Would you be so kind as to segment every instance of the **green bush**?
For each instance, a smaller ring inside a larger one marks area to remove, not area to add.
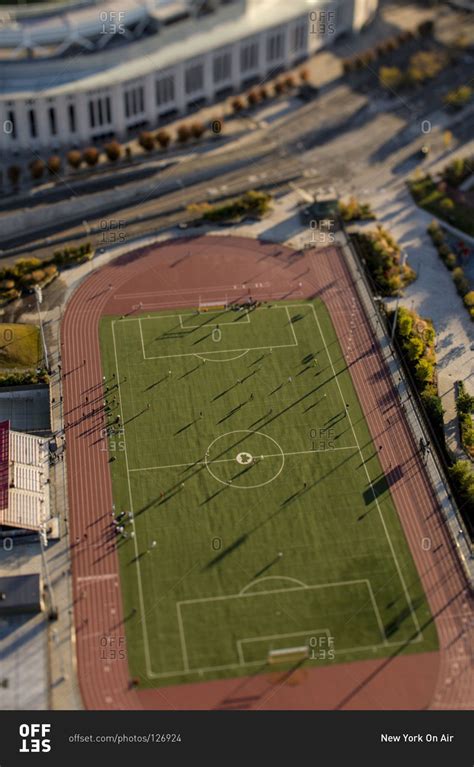
[[[461,267],[457,267],[452,271],[453,280],[455,284],[458,294],[463,297],[470,292],[470,287],[468,279],[465,276],[463,269]]]
[[[474,473],[472,469],[472,465],[470,461],[457,460],[449,471],[450,478],[459,504],[463,513],[469,521],[471,528],[474,521]]]

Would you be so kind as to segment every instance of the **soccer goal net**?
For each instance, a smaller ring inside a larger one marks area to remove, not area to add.
[[[302,661],[309,657],[309,650],[308,646],[298,646],[296,647],[291,647],[274,650],[269,650],[267,658],[267,662],[272,665],[282,663],[294,663]]]
[[[199,300],[199,304],[198,309],[199,313],[204,313],[210,311],[214,311],[225,310],[228,308],[228,304],[227,300],[211,301],[207,300],[203,301]]]

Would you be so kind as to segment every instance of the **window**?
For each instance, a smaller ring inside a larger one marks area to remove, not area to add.
[[[36,138],[37,136],[37,128],[36,117],[35,113],[33,109],[29,109],[28,112],[30,134],[32,138]]]
[[[107,123],[111,123],[112,121],[111,106],[111,101],[110,96],[107,96],[105,100],[106,111],[106,115]]]
[[[267,39],[267,62],[272,62],[283,58],[284,50],[284,36],[282,31],[271,34]]]
[[[51,106],[48,110],[48,114],[50,131],[52,135],[56,135],[57,133],[56,114],[55,108]]]
[[[258,65],[258,51],[259,49],[258,42],[255,41],[250,43],[245,44],[241,47],[240,56],[240,60],[241,72],[245,72],[251,70],[256,69]]]
[[[202,90],[204,82],[203,68],[203,64],[198,64],[188,68],[185,73],[185,90],[187,94]]]
[[[89,100],[88,106],[89,110],[89,116],[90,128],[94,128],[96,124],[95,113],[94,104],[93,100]]]
[[[232,61],[230,52],[226,52],[215,56],[213,60],[213,78],[215,83],[218,83],[227,80],[231,77],[231,71]]]
[[[16,128],[15,115],[13,111],[8,111],[7,116],[7,120],[11,125],[11,129],[10,134],[14,140],[17,136],[16,135]]]
[[[175,100],[175,94],[174,79],[172,75],[166,76],[156,81],[156,102],[157,106],[171,102]]]
[[[131,87],[124,93],[125,113],[126,118],[132,117],[136,115],[144,112],[144,86]]]
[[[69,128],[71,133],[74,133],[76,130],[76,117],[75,108],[74,104],[69,104],[68,107],[68,112]]]
[[[307,48],[307,34],[308,36],[306,21],[301,21],[293,28],[291,36],[291,53],[299,52]]]

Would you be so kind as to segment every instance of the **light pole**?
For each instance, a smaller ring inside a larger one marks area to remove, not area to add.
[[[42,301],[42,292],[41,287],[35,286],[34,290],[36,299],[40,330],[41,337],[43,349],[44,360],[46,368],[49,370],[49,362],[47,349],[44,331],[41,313],[40,308]]]
[[[397,324],[398,312],[400,300],[400,296],[397,296],[397,297],[394,314],[392,323],[391,334],[391,343],[393,344],[395,332]]]

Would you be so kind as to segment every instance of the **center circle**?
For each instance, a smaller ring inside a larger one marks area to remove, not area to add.
[[[214,479],[220,483],[238,489],[250,489],[264,486],[275,480],[283,470],[285,459],[282,448],[275,439],[259,431],[243,430],[235,430],[221,435],[211,442],[206,451],[205,460],[206,468]]]

